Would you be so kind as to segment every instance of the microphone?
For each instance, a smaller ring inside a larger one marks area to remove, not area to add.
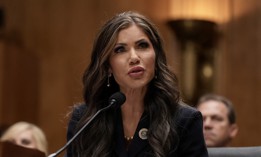
[[[106,106],[110,108],[111,107],[115,108],[116,109],[120,107],[126,100],[126,99],[125,95],[121,92],[117,92],[112,95],[111,96],[109,99],[109,106]]]
[[[97,111],[83,127],[78,131],[77,132],[65,145],[56,152],[49,155],[48,157],[56,157],[58,155],[68,147],[79,135],[97,116],[98,115],[102,112],[109,109],[110,108],[115,108],[115,109],[119,107],[125,102],[126,98],[124,94],[120,92],[118,92],[114,93],[114,94],[110,96],[109,101],[109,105]]]

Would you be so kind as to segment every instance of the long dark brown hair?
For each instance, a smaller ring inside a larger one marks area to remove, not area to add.
[[[138,26],[148,37],[152,44],[156,54],[155,67],[155,77],[149,84],[147,92],[144,99],[145,111],[149,114],[150,120],[150,126],[148,134],[148,140],[155,157],[161,157],[166,156],[174,141],[177,142],[177,134],[175,128],[174,118],[176,113],[180,96],[178,88],[176,75],[168,69],[165,53],[162,44],[161,38],[155,26],[144,16],[135,12],[125,12],[116,15],[106,23],[103,26],[98,34],[93,46],[91,61],[84,74],[83,79],[84,89],[83,96],[88,109],[79,122],[77,128],[81,128],[98,110],[104,107],[108,104],[108,98],[115,92],[119,91],[119,87],[113,77],[110,78],[110,87],[107,87],[107,81],[109,73],[109,57],[112,52],[117,40],[118,35],[121,30],[130,27],[132,24]],[[84,133],[78,139],[74,145],[75,149],[75,153],[83,157],[106,157],[111,155],[114,145],[114,117],[114,110],[100,115]]]

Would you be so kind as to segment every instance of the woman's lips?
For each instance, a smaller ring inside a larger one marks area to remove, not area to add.
[[[137,66],[139,67],[134,67],[129,70],[128,75],[132,77],[137,78],[142,76],[145,70],[144,68]]]

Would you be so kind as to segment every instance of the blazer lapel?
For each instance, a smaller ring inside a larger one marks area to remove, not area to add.
[[[147,147],[149,146],[146,134],[148,130],[149,126],[149,120],[148,115],[144,114],[143,114],[141,119],[138,125],[132,141],[127,152],[125,145],[126,147],[126,145],[124,137],[124,133],[122,121],[121,112],[118,112],[116,118],[115,123],[116,121],[115,134],[116,139],[115,144],[115,153],[116,153],[118,157],[134,157],[141,153],[143,150],[144,152],[146,145]]]
[[[148,147],[149,146],[147,138],[147,133],[149,126],[149,122],[148,115],[144,114],[143,115],[139,123],[137,128],[132,142],[129,147],[128,153],[128,157],[134,157],[141,153],[141,151],[144,151],[146,146]]]
[[[116,143],[115,146],[115,153],[116,153],[118,157],[128,157],[128,156],[127,152],[125,148],[124,133],[122,121],[121,110],[118,110],[117,115],[115,121],[116,122],[115,133],[116,140],[115,143]]]

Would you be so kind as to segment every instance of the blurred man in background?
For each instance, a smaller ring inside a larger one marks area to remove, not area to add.
[[[204,136],[207,147],[224,147],[229,146],[229,145],[232,140],[237,134],[238,131],[238,127],[236,123],[236,117],[233,105],[232,104],[228,99],[222,96],[217,95],[213,94],[207,94],[202,96],[199,100],[197,105],[197,109],[202,113],[203,117],[203,124]]]

